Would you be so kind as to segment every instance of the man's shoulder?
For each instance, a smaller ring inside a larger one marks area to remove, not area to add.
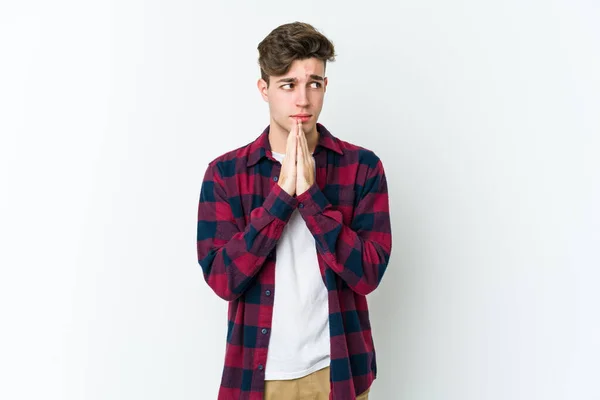
[[[222,162],[226,162],[234,160],[240,160],[246,158],[248,153],[248,149],[251,143],[249,143],[234,149],[228,151],[212,159],[208,164],[216,164]]]
[[[234,172],[240,168],[236,166],[241,165],[245,166],[250,152],[250,147],[252,143],[251,142],[244,145],[228,151],[212,159],[208,164],[210,168],[216,168],[222,174],[228,175]]]
[[[336,140],[345,157],[352,163],[355,163],[365,165],[371,168],[376,168],[381,161],[379,156],[372,150],[357,144],[336,138]]]

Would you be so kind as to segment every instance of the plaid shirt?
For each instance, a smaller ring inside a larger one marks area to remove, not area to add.
[[[276,245],[293,211],[297,208],[315,239],[319,268],[328,293],[330,340],[331,399],[351,400],[369,388],[377,373],[376,360],[366,296],[378,286],[386,269],[391,251],[391,230],[387,184],[382,163],[373,152],[335,138],[322,124],[318,123],[319,141],[313,154],[316,165],[316,182],[303,194],[290,196],[277,183],[282,165],[273,158],[268,137],[269,125],[253,143],[227,153],[209,163],[202,185],[199,202],[197,230],[197,255],[206,282],[218,296],[228,301],[228,324],[225,360],[218,400],[263,400],[265,367],[272,321],[276,261]]]

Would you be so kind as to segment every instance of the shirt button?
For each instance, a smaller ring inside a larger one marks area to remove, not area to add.
[[[270,290],[266,290],[265,292],[266,296],[270,296],[271,295],[271,291]]]
[[[277,182],[278,181],[278,177],[276,176],[274,176],[273,179],[274,182]]]
[[[262,334],[267,334],[267,329],[264,328],[261,330]]]
[[[264,367],[262,366],[264,365],[260,364],[258,365],[258,369],[262,371]]]
[[[304,204],[303,203],[299,203],[299,208],[304,208]]]

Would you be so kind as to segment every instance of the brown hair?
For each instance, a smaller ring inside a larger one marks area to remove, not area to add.
[[[327,61],[335,61],[335,56],[334,45],[329,39],[319,32],[311,25],[307,23],[298,22],[294,22],[279,26],[272,31],[258,44],[259,57],[258,62],[261,72],[261,77],[269,84],[269,76],[276,76],[283,75],[288,72],[291,65],[297,59],[301,60],[314,57],[319,59],[325,62],[325,67]]]

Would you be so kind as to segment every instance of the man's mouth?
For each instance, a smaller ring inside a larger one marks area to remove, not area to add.
[[[296,114],[298,115],[293,115],[292,118],[296,119],[294,120],[299,120],[303,122],[309,121],[312,116],[309,114]]]

